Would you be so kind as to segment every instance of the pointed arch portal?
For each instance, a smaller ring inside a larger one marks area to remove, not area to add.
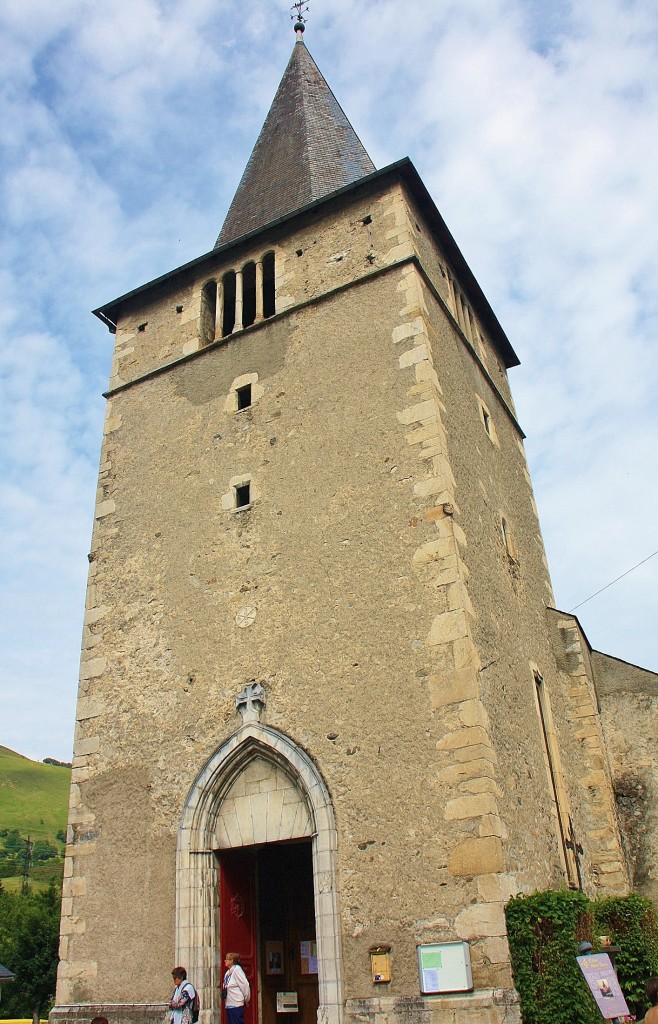
[[[288,737],[273,728],[252,722],[239,729],[216,751],[199,774],[185,802],[178,838],[176,880],[176,961],[185,965],[199,990],[205,1024],[219,1024],[222,1015],[220,994],[222,974],[219,901],[220,885],[220,862],[223,856],[225,865],[247,864],[256,849],[281,849],[269,844],[310,843],[316,932],[319,1006],[317,1019],[324,1024],[341,1024],[342,982],[336,880],[336,831],[332,804],[326,785],[312,759]],[[221,887],[225,894],[225,873]],[[266,778],[265,786],[256,782]]]

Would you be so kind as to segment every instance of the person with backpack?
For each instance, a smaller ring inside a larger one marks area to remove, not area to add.
[[[227,953],[225,959],[226,972],[224,978],[222,993],[222,998],[225,1002],[228,1024],[244,1024],[244,1016],[245,1006],[250,1002],[251,992],[249,982],[240,964],[240,959],[238,953]]]
[[[199,997],[193,985],[187,979],[186,969],[182,967],[176,967],[172,972],[172,977],[176,986],[169,1005],[171,1011],[170,1018],[171,1024],[196,1024],[199,1016]]]

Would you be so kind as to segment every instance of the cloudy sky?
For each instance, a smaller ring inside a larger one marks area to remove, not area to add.
[[[567,611],[658,550],[655,507],[658,503],[658,4],[646,0],[312,0],[306,42],[378,168],[407,155],[414,161],[522,360],[511,382],[528,451],[558,607]],[[287,0],[56,0],[3,0],[0,17],[2,39],[0,257],[0,742],[32,758],[70,758],[88,549],[112,338],[89,310],[211,249],[294,43]],[[577,611],[593,647],[658,671],[658,554]]]

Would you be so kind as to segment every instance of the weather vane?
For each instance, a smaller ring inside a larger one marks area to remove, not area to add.
[[[294,30],[299,33],[304,32],[307,19],[305,16],[309,11],[309,5],[307,0],[298,0],[291,6],[291,10],[297,13],[290,14],[291,20],[295,21]]]

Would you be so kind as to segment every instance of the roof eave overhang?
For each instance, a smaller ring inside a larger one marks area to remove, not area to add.
[[[92,311],[111,331],[115,329],[122,312],[140,298],[173,280],[196,272],[205,265],[222,261],[233,251],[237,252],[248,247],[258,237],[275,232],[297,220],[302,220],[322,207],[334,205],[347,195],[355,196],[369,192],[388,181],[401,180],[410,191],[428,225],[431,229],[464,291],[477,311],[484,326],[501,353],[507,368],[519,365],[519,360],[496,316],[416,169],[408,157],[389,165],[260,227],[211,250],[199,257],[97,308]]]

